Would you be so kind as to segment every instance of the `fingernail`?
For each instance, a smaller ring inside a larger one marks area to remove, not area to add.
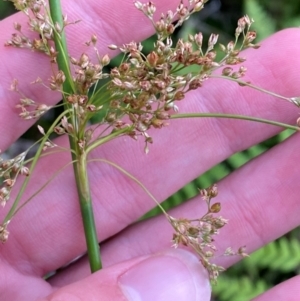
[[[194,255],[187,251],[179,249],[172,249],[149,257],[131,268],[119,277],[119,284],[126,298],[130,301],[167,301],[171,300],[190,301],[210,301],[211,289],[207,273],[199,261]]]

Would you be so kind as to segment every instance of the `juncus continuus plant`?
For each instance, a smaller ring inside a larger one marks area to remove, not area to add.
[[[250,30],[252,20],[246,16],[239,20],[234,41],[219,47],[224,54],[222,59],[217,59],[216,51],[218,36],[213,34],[209,38],[208,45],[203,45],[201,33],[189,37],[186,41],[180,40],[173,45],[171,36],[175,29],[193,13],[203,8],[205,1],[190,1],[188,6],[180,3],[174,12],[169,11],[156,20],[154,16],[156,8],[152,2],[145,4],[135,2],[136,7],[144,13],[152,22],[157,34],[157,40],[152,51],[147,55],[143,55],[141,43],[134,42],[121,45],[110,44],[109,48],[121,51],[125,56],[120,66],[112,69],[108,74],[103,69],[109,62],[109,55],[99,54],[96,47],[98,38],[94,34],[86,44],[95,48],[97,61],[93,62],[89,55],[83,53],[78,59],[68,55],[64,34],[64,28],[69,25],[67,18],[61,16],[58,3],[51,1],[49,14],[45,3],[40,1],[15,2],[16,7],[28,14],[30,27],[40,35],[33,40],[24,35],[19,24],[14,25],[17,32],[7,44],[45,53],[49,57],[53,72],[48,84],[43,82],[38,78],[34,84],[43,84],[49,89],[62,93],[65,110],[57,119],[49,130],[39,129],[43,137],[38,151],[26,173],[29,176],[43,150],[59,147],[50,138],[50,133],[67,134],[70,138],[72,157],[85,230],[89,258],[92,272],[97,270],[102,266],[98,250],[98,239],[95,229],[87,170],[88,156],[95,148],[121,136],[144,140],[145,152],[149,152],[149,144],[154,143],[150,132],[151,128],[161,129],[170,123],[171,119],[187,117],[211,117],[219,115],[214,113],[179,114],[181,102],[191,90],[202,89],[211,77],[229,79],[241,85],[263,90],[241,80],[247,70],[242,64],[245,60],[240,51],[245,48],[258,48],[253,41],[255,33]],[[212,257],[214,248],[210,239],[227,221],[222,218],[216,218],[211,214],[219,212],[219,205],[210,204],[212,188],[201,193],[208,204],[208,211],[203,217],[196,220],[176,219],[166,214],[175,230],[173,239],[175,246],[179,244],[192,246],[200,256],[203,264],[208,268],[212,281],[221,268],[212,266],[207,260]],[[5,161],[3,165],[3,175],[7,184],[3,188],[2,204],[7,205],[9,195],[17,176],[22,175],[21,170],[26,169],[26,154],[18,158],[12,159],[11,166]],[[15,80],[10,88],[21,95],[20,103],[16,106],[21,109],[20,116],[25,119],[37,118],[52,107],[23,95]],[[2,241],[6,240],[8,234],[7,225],[17,210],[23,191],[27,184],[27,178],[1,227]],[[89,120],[99,112],[104,116],[96,127],[87,127]],[[256,117],[246,117],[221,114],[220,117],[256,120]],[[190,65],[199,66],[198,72],[188,72]],[[298,105],[298,99],[278,96],[282,98]],[[120,172],[127,173],[123,169],[106,160],[105,162],[118,168]],[[277,125],[285,126],[278,122],[264,121]],[[240,36],[242,43],[238,46],[237,42]],[[235,253],[227,249],[226,254]],[[242,248],[238,253],[245,254]],[[284,125],[294,129],[298,127]],[[133,181],[139,181],[132,176]],[[105,79],[110,80],[102,84]]]

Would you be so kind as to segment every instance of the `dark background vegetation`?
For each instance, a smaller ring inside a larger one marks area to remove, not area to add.
[[[277,284],[299,273],[300,252],[299,229],[296,229],[252,254],[250,258],[244,260],[229,269],[220,277],[217,285],[213,287],[213,301],[247,301]],[[212,33],[219,33],[221,38],[220,42],[226,44],[233,36],[237,20],[242,16],[247,14],[254,19],[253,29],[257,31],[258,35],[257,41],[261,40],[275,32],[284,28],[300,26],[300,6],[298,0],[273,1],[263,0],[211,0],[206,5],[205,9],[197,15],[192,16],[176,34],[177,38],[185,36],[190,33],[196,33],[200,31],[207,37]],[[253,158],[266,151],[292,134],[291,131],[284,131],[278,135],[260,144],[238,153],[214,167],[186,186],[164,202],[165,209],[171,208],[196,195],[199,188],[204,188],[216,182]],[[0,0],[0,20],[15,12],[10,2]],[[35,140],[36,129],[32,129],[25,134],[17,148],[27,147],[31,140]],[[150,38],[143,43],[146,50],[150,50],[154,40]],[[147,218],[159,213],[159,209],[154,209],[143,218]],[[49,117],[40,122],[49,123]],[[116,65],[118,58],[111,63]]]

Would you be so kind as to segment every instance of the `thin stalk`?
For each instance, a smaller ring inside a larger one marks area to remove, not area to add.
[[[72,151],[72,159],[74,162],[73,167],[79,199],[84,230],[90,267],[92,273],[102,268],[99,243],[97,236],[93,210],[87,170],[86,158],[86,154],[82,153],[78,146],[77,141],[83,137],[84,129],[78,127],[79,123],[76,114],[71,114],[70,120],[77,135],[77,137],[72,137],[69,135],[70,148],[75,151],[75,155]],[[66,79],[63,85],[63,91],[65,95],[68,95],[76,93],[70,70],[66,40],[64,30],[59,32],[54,28],[54,37],[57,54],[57,62],[59,69],[63,72],[66,77]],[[51,17],[54,25],[58,24],[60,28],[64,28],[61,6],[60,0],[49,0],[49,5]],[[71,105],[64,101],[66,110]]]
[[[79,156],[77,164],[75,165],[77,178],[77,186],[80,202],[81,213],[82,217],[87,247],[87,251],[90,265],[91,273],[96,272],[102,268],[102,264],[100,254],[100,247],[98,241],[95,223],[92,205],[90,191],[88,176],[87,171],[87,166],[86,155],[85,153]]]
[[[117,130],[106,136],[96,140],[91,143],[86,149],[86,154],[87,154],[91,151],[97,147],[114,139],[115,138],[119,137],[123,134],[130,132],[131,128],[123,128],[119,130]]]
[[[299,102],[298,97],[291,97],[293,98],[286,97],[276,93],[257,86],[247,82],[245,82],[241,80],[233,78],[229,76],[212,74],[210,76],[211,78],[215,78],[224,79],[235,82],[242,86],[246,86],[251,88],[270,95],[280,99],[285,100],[289,102],[294,104],[299,107],[300,106]]]
[[[50,134],[53,132],[54,128],[58,123],[61,119],[67,112],[63,112],[58,116],[42,139],[39,147],[33,159],[29,169],[29,176],[25,178],[12,206],[9,211],[5,217],[3,224],[7,223],[12,217],[17,209],[22,196],[30,180],[31,176],[30,176],[33,172],[34,168],[35,168],[39,158],[40,157],[45,143],[49,138]]]
[[[190,118],[205,118],[210,117],[225,118],[236,119],[253,121],[272,125],[294,130],[299,131],[300,131],[300,128],[297,126],[295,126],[279,122],[261,118],[248,116],[232,114],[214,113],[186,113],[182,114],[175,114],[170,116],[171,119]]]
[[[45,183],[35,192],[21,205],[15,210],[12,217],[13,217],[35,197],[50,183],[53,179],[57,177],[58,174],[62,172],[65,168],[74,163],[71,161],[65,165],[53,174],[49,180]],[[42,157],[41,155],[40,157]]]
[[[104,159],[92,159],[88,161],[89,163],[92,162],[102,162],[108,164],[112,166],[121,172],[139,185],[146,193],[156,204],[161,210],[165,216],[169,216],[162,206],[156,199],[151,192],[147,189],[145,185],[130,173],[123,168],[117,164],[111,161]]]
[[[63,84],[63,89],[64,93],[70,93],[75,92],[75,88],[73,82],[69,64],[68,53],[65,33],[64,30],[64,25],[62,12],[61,7],[60,0],[49,0],[50,15],[52,19],[54,26],[53,30],[54,36],[55,48],[58,53],[56,58],[59,70],[63,71],[66,78],[65,82]],[[57,23],[62,30],[58,32],[55,27]]]

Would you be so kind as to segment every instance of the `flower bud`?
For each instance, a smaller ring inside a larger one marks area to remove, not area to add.
[[[246,36],[246,43],[251,43],[256,37],[256,32],[254,31],[249,31]]]
[[[87,54],[83,53],[80,58],[79,61],[79,63],[82,68],[86,68],[88,66],[89,62],[89,56]]]
[[[97,37],[94,33],[91,38],[91,41],[93,44],[95,46],[97,42]]]
[[[158,56],[156,52],[153,51],[147,55],[147,59],[149,63],[152,67],[155,67],[156,65],[158,60]]]
[[[209,48],[213,48],[214,46],[217,42],[219,35],[217,34],[211,34],[209,38],[208,44]]]
[[[156,115],[158,119],[164,120],[168,120],[170,117],[170,115],[165,111],[159,111],[161,112],[157,112]]]
[[[108,48],[112,50],[115,50],[119,48],[115,45],[113,44],[109,44],[111,45],[108,45]]]
[[[197,46],[201,47],[202,45],[203,40],[203,36],[201,32],[197,34],[194,36],[195,41],[197,45]]]
[[[174,96],[174,100],[179,100],[177,101],[184,99],[185,95],[183,91],[177,91]]]
[[[20,174],[22,175],[29,176],[30,173],[28,167],[24,166],[22,166],[20,170]]]
[[[217,203],[213,204],[210,208],[210,212],[215,213],[216,213],[220,212],[221,208],[221,204],[220,203]]]
[[[224,69],[223,67],[222,74],[222,75],[226,76],[230,76],[231,72],[232,74],[233,68],[229,67],[225,67]]]
[[[104,66],[108,65],[110,63],[110,59],[108,55],[106,55],[108,54],[104,55],[101,61],[101,64]]]

